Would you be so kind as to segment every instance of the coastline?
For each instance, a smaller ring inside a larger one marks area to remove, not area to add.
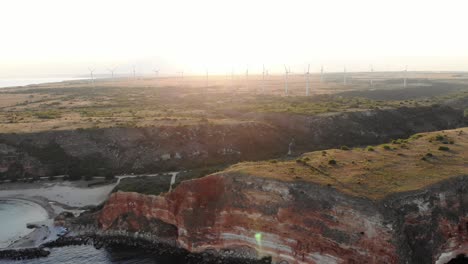
[[[76,215],[84,211],[79,208],[86,206],[95,206],[102,202],[110,193],[115,186],[115,182],[99,187],[86,187],[86,182],[38,182],[34,183],[5,183],[0,186],[0,200],[7,201],[24,201],[38,205],[47,212],[47,220],[29,223],[32,227],[31,231],[25,235],[19,235],[13,238],[8,241],[8,246],[0,248],[1,251],[8,250],[32,248],[36,248],[45,243],[55,240],[59,237],[60,229],[54,225],[54,218],[64,211],[68,211]],[[78,196],[83,190],[87,199],[83,202],[72,200]],[[90,193],[94,195],[86,195]]]

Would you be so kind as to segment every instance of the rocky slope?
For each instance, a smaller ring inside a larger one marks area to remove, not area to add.
[[[74,176],[126,173],[140,173],[198,167],[209,165],[233,163],[238,161],[267,159],[283,155],[346,145],[351,146],[371,144],[408,136],[413,133],[461,127],[465,122],[462,111],[446,107],[420,107],[331,114],[310,116],[281,114],[258,114],[243,117],[251,121],[228,124],[155,127],[90,129],[69,131],[54,131],[25,134],[0,134],[0,178],[14,179],[28,177],[67,174]]]
[[[468,249],[468,217],[465,212],[468,205],[466,190],[468,186],[468,176],[461,177],[438,184],[424,190],[396,195],[378,202],[367,199],[344,195],[332,188],[304,182],[286,183],[274,180],[241,175],[228,175],[218,174],[183,183],[174,191],[164,196],[151,196],[134,193],[114,193],[100,212],[98,221],[103,230],[125,230],[131,233],[148,233],[192,252],[216,251],[223,255],[252,258],[272,256],[274,263],[446,263],[460,254],[466,254]]]
[[[127,230],[131,232],[158,232],[168,224],[176,227],[177,232],[170,235],[176,241],[177,245],[190,251],[199,252],[207,250],[215,250],[227,254],[252,258],[259,258],[263,256],[272,256],[275,263],[285,261],[292,263],[397,263],[399,258],[392,237],[391,229],[383,224],[383,216],[378,212],[376,205],[364,199],[352,199],[331,189],[311,184],[297,183],[286,183],[259,178],[239,175],[224,175],[220,174],[182,183],[172,192],[164,196],[147,196],[134,193],[116,193],[112,195],[102,210],[98,220],[103,230]],[[147,230],[149,220],[154,226]],[[159,224],[153,220],[160,220]]]
[[[120,230],[150,236],[193,252],[211,251],[223,255],[252,258],[271,256],[275,263],[447,263],[461,254],[468,253],[468,193],[468,128],[457,130],[419,135],[398,148],[373,150],[329,151],[325,155],[340,157],[336,165],[316,165],[321,161],[312,154],[304,154],[310,161],[278,162],[267,167],[259,163],[240,164],[222,172],[194,180],[182,182],[173,192],[158,196],[119,192],[113,194],[96,217],[97,224],[105,233]],[[370,185],[366,187],[347,178],[360,179],[369,174],[375,178],[369,177]],[[385,178],[380,195],[374,191],[380,187],[372,185],[378,178]],[[390,161],[388,155],[403,158]],[[441,146],[450,146],[449,150],[440,150]],[[429,156],[426,151],[439,150]],[[383,168],[388,174],[379,173]],[[361,160],[367,164],[361,168]],[[375,163],[377,167],[372,167],[369,162]],[[354,161],[348,163],[345,157]]]

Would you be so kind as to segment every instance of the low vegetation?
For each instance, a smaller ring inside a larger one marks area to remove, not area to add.
[[[419,97],[411,99],[372,99],[365,95],[371,93],[389,92],[387,85],[383,91],[366,91],[368,82],[362,83],[357,81],[352,86],[344,87],[331,80],[315,86],[313,96],[303,96],[303,78],[295,75],[296,81],[291,80],[291,96],[283,96],[283,81],[278,79],[271,81],[265,94],[259,92],[261,81],[253,76],[248,90],[240,79],[233,85],[230,81],[228,86],[225,79],[213,80],[213,86],[206,89],[201,90],[196,78],[181,85],[180,80],[168,78],[163,80],[145,79],[130,81],[123,79],[118,81],[100,80],[97,87],[91,88],[90,83],[85,81],[66,82],[55,84],[40,85],[23,88],[1,89],[0,94],[0,131],[5,132],[30,132],[37,131],[116,127],[174,126],[200,124],[232,123],[245,121],[246,117],[253,113],[285,113],[305,115],[315,115],[340,112],[349,112],[407,107],[429,106],[455,100],[463,102],[468,98],[467,88],[462,84],[453,84],[446,80],[451,85],[456,87],[456,91],[436,97]],[[346,96],[339,92],[344,90],[360,90],[356,96]]]
[[[407,148],[396,148],[391,151],[384,147],[369,147],[362,149],[343,150],[335,149],[306,153],[295,161],[280,161],[275,163],[267,162],[247,162],[234,165],[228,168],[224,173],[240,173],[289,181],[308,181],[330,186],[349,194],[374,199],[380,199],[392,193],[416,190],[448,178],[457,176],[468,175],[468,128],[449,130],[449,131],[419,134],[413,136],[406,140],[402,139]],[[443,143],[446,139],[454,141],[450,148]],[[387,144],[382,146],[391,147]]]

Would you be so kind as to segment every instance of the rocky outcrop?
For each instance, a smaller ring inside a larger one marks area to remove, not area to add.
[[[246,160],[257,160],[273,158],[289,153],[293,155],[298,153],[320,149],[339,147],[343,145],[352,146],[380,143],[393,139],[405,137],[418,132],[446,129],[462,126],[464,122],[463,111],[445,107],[419,107],[317,115],[313,116],[269,113],[248,115],[242,118],[254,121],[239,122],[231,124],[205,124],[186,126],[151,127],[137,128],[113,128],[66,131],[54,131],[26,134],[0,134],[0,180],[66,174],[73,176],[152,172],[164,170],[177,170],[212,165],[233,163]]]
[[[468,252],[468,193],[468,176],[457,177],[418,191],[396,194],[379,201],[345,195],[328,186],[323,186],[307,182],[285,182],[236,174],[216,174],[199,179],[183,182],[173,191],[163,196],[153,196],[119,192],[112,195],[96,218],[102,231],[123,230],[133,233],[149,234],[169,240],[177,246],[192,252],[214,251],[218,254],[227,254],[255,259],[270,255],[275,263],[433,263],[444,264]]]
[[[398,246],[398,251],[402,259],[406,260],[406,263],[431,263],[444,264],[462,254],[468,254],[468,176],[462,176],[441,182],[426,189],[408,193],[392,195],[381,202],[382,206],[382,211],[385,212],[385,217],[395,230],[395,240]]]
[[[327,263],[399,263],[399,258],[392,234],[392,229],[384,224],[383,216],[372,201],[343,195],[330,188],[302,182],[288,183],[240,175],[227,175],[219,174],[181,183],[173,192],[160,196],[150,196],[133,193],[114,193],[103,208],[98,217],[98,222],[103,230],[127,230],[133,232],[151,232],[161,233],[162,237],[175,239],[177,245],[192,252],[200,252],[214,250],[221,253],[226,252],[233,255],[256,259],[265,256],[271,256],[275,263]],[[176,233],[160,232],[168,226],[176,227]],[[162,221],[150,228],[147,223],[154,220]]]

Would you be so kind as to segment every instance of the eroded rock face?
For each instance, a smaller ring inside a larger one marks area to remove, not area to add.
[[[163,196],[150,196],[133,193],[114,193],[98,215],[98,221],[103,230],[115,230],[144,231],[157,235],[161,227],[148,228],[148,221],[160,221],[161,226],[173,226],[172,232],[164,234],[178,246],[193,252],[216,251],[222,254],[229,252],[245,257],[254,258],[270,255],[275,263],[339,263],[430,263],[445,264],[468,252],[468,176],[455,177],[422,190],[392,195],[382,200],[373,202],[366,199],[344,195],[330,187],[301,182],[283,182],[242,175],[219,174],[181,183],[174,191]],[[121,221],[124,215],[132,215],[132,221]]]
[[[373,202],[363,199],[349,197],[337,192],[331,188],[300,182],[288,183],[240,175],[225,175],[219,174],[181,183],[174,191],[163,196],[151,196],[134,193],[114,193],[105,205],[98,217],[98,222],[104,230],[124,229],[134,231],[161,232],[159,227],[147,228],[147,222],[156,220],[160,221],[161,226],[168,225],[176,227],[177,233],[165,233],[168,237],[173,237],[179,246],[193,252],[215,250],[222,253],[232,251],[245,257],[256,258],[269,255],[273,257],[274,262],[286,261],[290,263],[399,263],[399,258],[394,241],[391,227],[385,225],[383,216]],[[122,221],[122,216],[132,216],[130,221]]]
[[[404,194],[394,195],[382,201],[382,205],[386,214],[386,218],[392,223],[395,228],[395,236],[401,258],[407,261],[404,263],[431,263],[444,264],[455,258],[460,254],[468,254],[468,176],[461,176],[437,184],[427,189]]]

